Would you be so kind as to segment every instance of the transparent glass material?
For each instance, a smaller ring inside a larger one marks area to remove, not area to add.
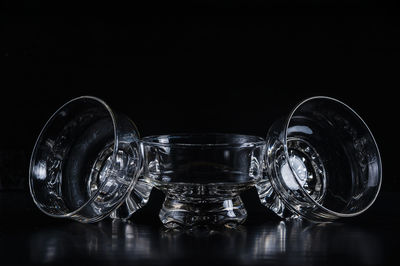
[[[297,105],[287,118],[275,122],[268,132],[267,139],[267,150],[265,175],[256,186],[262,203],[270,208],[281,217],[300,216],[312,221],[331,221],[338,218],[358,215],[370,207],[376,198],[380,189],[382,168],[381,161],[377,145],[368,127],[358,115],[349,107],[340,101],[326,97],[314,97],[306,100]]]
[[[121,211],[114,212],[114,217],[122,216],[127,217],[138,207],[127,203],[133,199],[127,196],[136,185],[141,165],[141,160],[137,129],[131,120],[125,116],[114,112],[100,99],[89,96],[83,96],[70,101],[57,110],[42,129],[34,148],[31,159],[29,181],[30,191],[36,205],[45,213],[51,216],[69,218],[83,222],[93,222],[98,221],[107,216],[127,200]],[[146,199],[132,198],[141,205]]]
[[[157,188],[165,193],[166,197],[159,215],[162,222],[167,228],[188,227],[200,226],[204,225],[233,227],[244,222],[247,216],[245,208],[239,195],[242,191],[251,187],[262,177],[263,162],[265,155],[265,142],[261,137],[231,134],[177,134],[145,137],[141,141],[144,161],[143,168],[143,175]]]

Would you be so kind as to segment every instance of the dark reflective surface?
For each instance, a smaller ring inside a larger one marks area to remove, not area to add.
[[[36,264],[50,264],[65,265],[69,264],[104,265],[204,265],[212,264],[251,265],[281,264],[286,265],[337,265],[341,264],[370,265],[388,264],[395,257],[397,234],[397,218],[382,219],[374,215],[376,219],[359,220],[355,219],[345,223],[313,224],[302,222],[298,220],[282,221],[275,219],[261,220],[256,217],[267,217],[268,213],[250,211],[249,220],[241,227],[235,230],[229,229],[181,231],[167,231],[153,220],[153,216],[142,212],[143,217],[137,217],[138,223],[106,220],[96,224],[85,224],[47,217],[37,211],[23,192],[1,192],[0,252],[3,265]]]

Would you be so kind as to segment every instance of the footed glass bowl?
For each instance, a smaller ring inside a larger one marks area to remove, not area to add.
[[[205,225],[234,227],[244,222],[247,216],[246,210],[239,195],[243,191],[253,186],[262,176],[266,145],[264,139],[254,136],[231,134],[176,134],[144,137],[141,141],[141,147],[143,154],[143,175],[151,183],[167,195],[159,215],[162,222],[167,228],[188,227]]]

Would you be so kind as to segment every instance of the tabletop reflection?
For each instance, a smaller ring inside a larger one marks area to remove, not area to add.
[[[261,226],[254,231],[249,240],[247,252],[242,254],[242,259],[247,261],[256,260],[267,260],[285,262],[288,264],[309,264],[313,262],[324,263],[333,263],[334,261],[345,263],[377,264],[382,260],[382,246],[381,239],[377,236],[369,233],[357,227],[334,223],[317,224],[309,223],[299,220],[282,221],[274,226]]]
[[[123,261],[155,264],[160,263],[164,264],[194,260],[200,263],[206,260],[227,260],[235,264],[251,264],[255,262],[277,262],[285,264],[300,264],[327,263],[333,260],[366,264],[377,264],[383,259],[382,240],[379,236],[354,226],[339,224],[314,224],[304,223],[298,220],[290,220],[232,229],[188,231],[167,231],[157,227],[117,221],[104,221],[97,224],[87,225],[75,223],[43,229],[30,234],[30,260],[35,263],[62,263],[72,260],[71,253],[79,262],[94,261],[99,264],[106,264],[110,262]]]

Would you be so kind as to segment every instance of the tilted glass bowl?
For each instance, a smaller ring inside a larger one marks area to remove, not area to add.
[[[143,155],[143,176],[149,179],[152,184],[166,194],[166,198],[159,215],[162,222],[167,228],[184,227],[190,227],[200,225],[222,225],[233,227],[246,221],[247,213],[239,195],[242,191],[250,188],[261,178],[265,154],[265,142],[261,137],[233,134],[177,134],[171,135],[152,136],[143,138],[141,144]]]
[[[360,214],[370,207],[375,200],[379,192],[382,180],[382,168],[379,150],[372,134],[363,120],[347,105],[333,98],[321,96],[307,99],[296,106],[287,118],[276,121],[270,129],[267,136],[267,152],[265,174],[257,185],[261,202],[282,217],[297,216],[313,221],[322,222],[330,221],[343,217],[350,217]]]
[[[142,159],[139,153],[139,146],[137,129],[133,122],[124,115],[116,113],[104,102],[97,98],[89,96],[82,96],[66,103],[53,114],[42,130],[36,142],[31,158],[29,178],[29,185],[31,194],[35,203],[41,211],[51,216],[75,219],[81,222],[95,222],[100,220],[114,212],[114,217],[123,216],[128,217],[147,200],[150,189],[147,194],[136,192],[135,185],[141,190],[143,182],[137,182],[141,167]],[[132,197],[127,197],[133,188]],[[122,204],[121,211],[116,210]]]

